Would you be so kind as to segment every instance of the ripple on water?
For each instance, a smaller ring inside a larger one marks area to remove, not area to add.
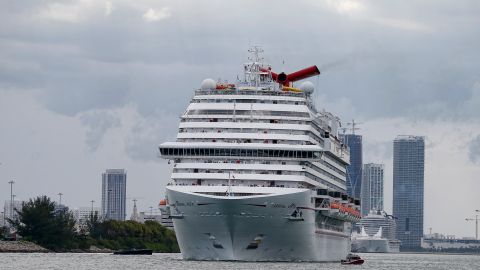
[[[151,256],[117,256],[106,254],[38,253],[31,254],[5,253],[0,253],[0,269],[23,269],[27,270],[48,269],[76,269],[80,270],[99,269],[111,270],[130,269],[140,270],[145,269],[191,269],[206,270],[219,269],[264,270],[273,269],[277,270],[288,269],[333,269],[349,269],[349,266],[343,266],[338,263],[314,263],[302,262],[282,263],[250,262],[222,262],[200,261],[182,261],[180,254],[155,254]],[[360,254],[367,262],[358,268],[377,270],[417,270],[421,269],[432,270],[461,270],[480,269],[480,256],[468,255],[411,254],[400,253],[402,254]]]

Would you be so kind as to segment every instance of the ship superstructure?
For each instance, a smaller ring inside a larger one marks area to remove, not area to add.
[[[356,225],[360,229],[360,233],[356,232],[352,233],[352,251],[357,252],[363,252],[386,253],[399,252],[400,245],[400,241],[396,239],[395,235],[396,231],[396,224],[395,219],[392,215],[388,215],[386,212],[378,210],[371,210],[368,214],[361,219]]]
[[[173,161],[172,181],[166,187],[167,202],[181,251],[184,259],[215,260],[282,261],[300,260],[307,261],[338,261],[345,258],[350,250],[351,222],[359,221],[359,201],[345,194],[346,166],[349,162],[349,150],[338,139],[339,119],[330,113],[316,110],[311,97],[314,90],[313,83],[304,82],[297,88],[293,87],[294,82],[319,74],[318,68],[314,66],[289,74],[273,72],[271,67],[262,61],[260,47],[254,47],[249,50],[252,55],[244,66],[244,77],[233,84],[209,79],[204,80],[181,117],[178,135],[176,141],[161,144],[159,148],[162,157]]]

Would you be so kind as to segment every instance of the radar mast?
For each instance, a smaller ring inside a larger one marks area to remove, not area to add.
[[[248,51],[251,55],[247,58],[250,62],[244,64],[245,78],[245,82],[248,86],[255,87],[259,87],[272,82],[271,74],[267,71],[271,70],[271,66],[263,63],[264,58],[259,55],[265,51],[259,46],[251,46]]]

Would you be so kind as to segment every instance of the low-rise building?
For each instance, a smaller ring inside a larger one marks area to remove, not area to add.
[[[97,214],[100,218],[100,211],[101,211],[100,207],[80,207],[72,210],[73,215],[76,221],[77,225],[85,225],[91,214]]]
[[[444,235],[436,233],[434,234],[425,235],[421,242],[421,247],[424,249],[439,251],[447,249],[480,249],[480,240],[473,238],[468,237],[462,238],[457,238],[453,235]]]

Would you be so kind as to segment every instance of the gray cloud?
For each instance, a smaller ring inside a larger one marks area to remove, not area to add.
[[[297,3],[283,2],[278,4],[284,8],[274,11],[269,3],[257,3],[259,9],[267,13],[253,13],[242,2],[218,3],[215,7],[195,2],[171,3],[114,1],[110,15],[106,15],[105,3],[100,1],[87,4],[81,1],[61,2],[52,8],[56,2],[24,1],[18,3],[10,2],[0,13],[4,26],[1,30],[0,72],[1,84],[18,89],[43,89],[42,100],[50,110],[71,116],[92,109],[115,108],[134,102],[142,114],[151,117],[158,106],[180,114],[182,106],[203,78],[208,77],[232,79],[241,72],[241,63],[246,60],[248,43],[258,43],[265,46],[265,56],[277,70],[284,69],[281,61],[285,60],[284,70],[292,71],[310,64],[317,64],[325,69],[319,79],[319,91],[331,101],[347,100],[365,119],[384,117],[418,115],[427,119],[443,117],[444,108],[451,108],[453,117],[461,117],[460,109],[470,98],[470,87],[479,80],[480,56],[476,51],[480,43],[475,27],[480,21],[470,10],[479,5],[468,1],[453,7],[449,3],[436,1],[418,3],[418,9],[412,9],[410,4],[399,1],[386,4],[369,1],[360,1],[361,10],[349,10],[335,2],[301,1]],[[159,10],[165,7],[170,11],[170,17],[158,21],[146,22],[141,16],[150,9]],[[287,10],[293,10],[302,15],[302,20],[287,21],[283,18],[293,15]],[[479,109],[473,107],[470,115],[479,113]],[[217,10],[237,10],[237,12],[214,12]],[[245,20],[243,15],[248,13],[251,19]],[[219,19],[231,22],[219,24]],[[289,33],[287,39],[282,33]]]
[[[364,163],[376,162],[388,160],[391,160],[393,156],[393,139],[389,141],[379,142],[380,141],[372,142],[365,141],[363,146],[364,152]]]
[[[161,142],[169,140],[174,140],[177,132],[178,124],[178,118],[170,114],[163,111],[161,113],[157,111],[156,115],[151,117],[143,117],[136,120],[136,122],[131,129],[130,129],[125,141],[125,151],[131,159],[139,161],[159,161],[158,152],[158,146]]]
[[[480,135],[479,135],[471,141],[469,145],[469,158],[472,163],[476,163],[480,164]]]
[[[119,127],[121,124],[119,117],[108,111],[93,110],[81,114],[80,119],[81,123],[87,127],[86,134],[86,143],[88,147],[91,151],[96,151],[99,147],[107,131],[112,128]]]
[[[175,138],[178,125],[178,115],[183,112],[195,89],[205,77],[233,80],[242,70],[242,65],[247,59],[247,47],[251,44],[264,46],[265,60],[273,65],[274,70],[290,72],[316,63],[322,69],[322,75],[311,80],[316,83],[315,102],[341,117],[344,122],[354,118],[364,123],[365,161],[380,162],[391,159],[393,138],[400,133],[416,134],[422,130],[431,140],[426,175],[447,193],[451,187],[451,178],[460,175],[465,179],[475,179],[477,166],[465,161],[469,154],[472,161],[479,163],[478,138],[471,142],[470,151],[457,151],[452,141],[455,136],[444,137],[444,130],[464,126],[462,132],[477,136],[480,111],[480,68],[479,1],[469,0],[456,1],[436,0],[409,2],[402,1],[348,0],[324,1],[311,0],[267,2],[263,1],[143,1],[115,0],[108,9],[106,1],[72,0],[44,1],[26,0],[22,1],[3,1],[0,10],[0,99],[4,130],[0,134],[3,151],[1,179],[17,178],[33,196],[39,189],[38,179],[49,179],[41,187],[59,186],[78,206],[89,203],[84,194],[99,194],[99,175],[105,168],[126,167],[129,171],[129,179],[135,179],[129,187],[136,194],[146,193],[151,199],[150,205],[156,205],[171,171],[165,162],[155,163],[158,143]],[[426,215],[426,224],[440,224],[445,231],[457,228],[455,233],[463,234],[467,229],[454,222],[469,214],[453,211],[458,215],[445,224],[443,215],[437,214],[437,221]],[[458,153],[451,166],[460,171],[450,176],[442,166],[446,163],[445,152]],[[467,192],[476,188],[477,182],[456,187]],[[460,203],[471,205],[476,196],[465,196]],[[431,204],[437,206],[444,203],[443,195]],[[148,21],[143,15],[150,10],[154,10]],[[422,128],[431,124],[437,128],[431,131]],[[435,213],[435,209],[426,204],[427,212]],[[437,189],[426,194],[442,194]]]

